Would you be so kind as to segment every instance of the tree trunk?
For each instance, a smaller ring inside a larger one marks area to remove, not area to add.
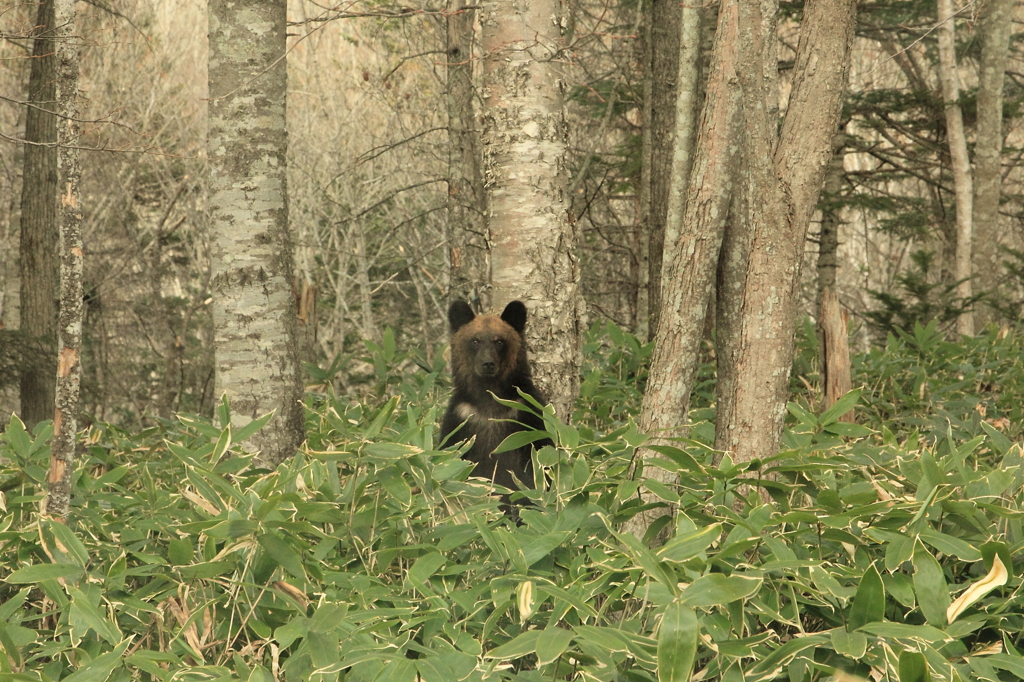
[[[838,265],[839,227],[841,222],[835,202],[841,190],[844,171],[845,134],[839,131],[833,142],[833,155],[825,178],[823,190],[824,195],[819,203],[822,214],[817,265],[818,279],[818,324],[819,356],[822,378],[822,410],[826,410],[840,398],[852,389],[851,365],[848,336],[848,316],[839,303],[836,284]],[[841,420],[852,421],[855,413],[851,410]]]
[[[81,372],[81,347],[84,312],[83,297],[83,269],[82,211],[79,200],[79,182],[80,178],[78,105],[77,101],[79,72],[78,40],[75,33],[76,21],[75,0],[54,0],[54,39],[56,47],[56,84],[55,91],[56,111],[60,119],[57,128],[57,171],[60,196],[58,213],[60,277],[58,333],[58,356],[50,466],[45,514],[64,520],[69,511],[77,432],[77,418]]]
[[[712,290],[722,237],[731,199],[741,101],[736,71],[737,26],[736,21],[738,0],[725,0],[720,10],[705,98],[682,219],[674,218],[685,230],[680,229],[679,238],[665,243],[661,316],[655,335],[655,345],[648,382],[641,409],[640,428],[657,442],[684,433],[690,391],[699,360],[699,351],[710,294]],[[641,476],[672,484],[676,477],[654,462],[661,456],[642,448],[637,454],[637,467],[642,470]],[[632,518],[624,528],[641,538],[652,522],[668,510],[656,510]],[[653,495],[641,488],[644,501],[656,500]]]
[[[567,177],[567,140],[559,64],[561,57],[560,6],[552,0],[491,0],[483,5],[484,90],[483,115],[484,177],[488,191],[492,303],[499,310],[512,300],[523,300],[530,312],[527,331],[535,377],[560,417],[567,420],[578,392],[581,333],[583,310],[577,254],[578,228],[568,216]]]
[[[276,417],[246,444],[259,452],[263,463],[274,465],[292,456],[303,440],[304,426],[301,377],[297,357],[296,301],[293,291],[293,251],[288,232],[285,108],[286,90],[286,8],[283,2],[263,0],[240,4],[225,0],[212,0],[209,4],[209,123],[208,144],[213,266],[213,299],[218,393],[226,394],[232,407],[232,425],[237,427],[273,410]]]
[[[973,193],[971,172],[961,108],[959,101],[960,94],[955,53],[955,18],[952,0],[937,0],[938,24],[939,72],[956,198],[956,244],[954,274],[959,298],[966,302],[972,295],[971,266],[972,254],[972,211]],[[974,319],[972,310],[964,310],[957,319],[957,330],[960,335],[974,336]]]
[[[447,90],[448,135],[449,139],[447,213],[449,282],[448,301],[467,300],[477,310],[490,309],[489,251],[486,218],[486,195],[480,166],[479,131],[474,113],[473,42],[475,9],[468,6],[467,0],[451,0],[446,18]]]
[[[24,167],[21,198],[20,273],[20,323],[27,355],[20,381],[21,417],[30,430],[38,421],[53,418],[55,401],[54,354],[57,344],[57,301],[59,282],[57,214],[57,117],[53,114],[56,98],[56,58],[54,54],[54,0],[42,0],[37,9],[37,33],[33,45],[25,126]]]
[[[660,306],[660,285],[672,164],[680,49],[680,5],[676,1],[652,0],[646,19],[644,35],[643,115],[639,229],[641,234],[639,245],[641,266],[647,272],[641,272],[638,282],[642,288],[638,293],[637,336],[645,339],[653,337]]]
[[[1003,88],[1006,69],[1009,38],[1012,30],[1013,0],[987,0],[982,6],[978,29],[981,46],[977,100],[973,218],[974,269],[979,291],[987,293],[994,292],[999,283],[1000,264],[999,241],[999,209],[1002,177],[1001,173]],[[975,324],[981,326],[992,319],[989,310],[982,308],[975,311]]]
[[[806,233],[831,155],[845,88],[854,23],[855,0],[813,0],[806,3],[794,67],[792,92],[782,130],[776,139],[776,120],[772,107],[777,96],[772,77],[778,66],[764,26],[777,11],[773,2],[743,3],[740,8],[741,56],[738,72],[744,91],[747,207],[746,222],[751,246],[742,297],[732,308],[742,312],[733,350],[727,357],[734,362],[732,396],[718,403],[716,446],[731,449],[735,463],[770,457],[778,451],[789,388],[799,281]]]

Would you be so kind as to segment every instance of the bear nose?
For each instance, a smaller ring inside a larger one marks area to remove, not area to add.
[[[486,361],[482,363],[482,366],[485,371],[492,372],[496,369],[496,363],[492,361]]]

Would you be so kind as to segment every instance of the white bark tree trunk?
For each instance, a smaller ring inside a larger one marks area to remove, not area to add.
[[[530,313],[527,328],[535,379],[563,420],[570,415],[579,387],[580,344],[584,314],[577,254],[578,230],[568,213],[567,178],[567,137],[559,63],[562,59],[561,8],[556,0],[491,0],[483,4],[481,17],[484,60],[483,122],[484,180],[488,195],[492,304],[499,311],[511,300],[523,300]]]
[[[56,55],[57,59],[56,96],[58,157],[57,161],[59,201],[58,215],[60,278],[58,327],[58,355],[53,433],[45,513],[60,519],[66,518],[69,510],[77,431],[77,418],[81,372],[81,349],[83,317],[83,271],[82,211],[79,198],[80,167],[78,146],[79,142],[78,103],[79,63],[75,0],[55,0],[54,13]]]
[[[960,92],[955,53],[955,15],[952,0],[937,0],[938,25],[939,71],[956,198],[956,243],[954,276],[958,283],[957,287],[958,297],[965,301],[972,297],[971,267],[972,255],[972,208],[973,198],[972,177],[961,108],[959,102]],[[957,319],[958,334],[974,336],[974,317],[972,311],[966,310]]]
[[[236,426],[274,410],[275,418],[248,442],[266,464],[276,464],[292,456],[303,440],[304,424],[301,377],[297,357],[296,303],[293,288],[293,251],[288,232],[285,108],[286,86],[286,5],[278,0],[261,0],[238,4],[229,0],[212,0],[209,4],[209,122],[208,145],[213,263],[214,317],[218,393],[227,394],[232,410],[232,424]]]
[[[973,219],[974,269],[979,290],[992,293],[998,285],[1000,272],[999,235],[999,211],[1002,175],[1001,171],[1003,91],[1009,40],[1013,25],[1013,0],[987,0],[982,7],[978,30],[981,46],[977,98],[977,122],[976,126]],[[985,311],[980,310],[976,312],[975,325],[982,325],[991,318]]]

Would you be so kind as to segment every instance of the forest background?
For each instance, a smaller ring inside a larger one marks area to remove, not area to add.
[[[665,284],[661,260],[673,192],[672,129],[681,55],[691,48],[699,80],[714,83],[715,4],[686,44],[687,5],[572,2],[556,25],[563,44],[556,88],[565,99],[564,215],[580,240],[573,254],[586,313],[579,401],[544,414],[555,447],[537,453],[542,478],[519,525],[508,524],[456,455],[432,449],[444,374],[445,309],[456,288],[453,249],[472,221],[453,204],[453,65],[467,65],[471,85],[480,89],[483,59],[451,60],[452,18],[479,8],[290,5],[287,56],[288,203],[308,407],[305,446],[277,472],[266,473],[239,447],[264,420],[240,427],[216,392],[212,210],[207,151],[207,8],[203,2],[125,2],[78,5],[79,107],[84,273],[80,458],[68,525],[38,516],[52,425],[13,417],[3,433],[3,591],[0,674],[5,679],[322,679],[355,680],[552,679],[967,679],[1008,680],[1024,678],[1024,610],[1015,569],[1022,545],[1019,320],[1024,293],[1019,188],[1021,74],[1017,3],[864,2],[859,5],[838,134],[802,255],[797,291],[798,338],[781,453],[760,459],[725,454],[716,432],[716,327],[701,315],[700,367],[686,391],[693,426],[685,437],[654,443],[637,430]],[[0,157],[0,380],[7,411],[18,411],[18,385],[49,359],[18,331],[25,318],[23,237],[31,55],[37,4],[5,5],[0,121],[6,151]],[[763,4],[778,41],[777,65],[761,74],[785,115],[799,62],[803,4]],[[823,305],[832,291],[850,318],[855,390],[828,407]],[[645,443],[671,479],[636,478],[635,452]],[[1007,46],[992,100],[990,45]],[[997,111],[995,165],[980,141],[992,137],[992,111]],[[474,56],[480,27],[464,26]],[[618,529],[644,518],[635,536]],[[465,292],[487,307],[490,293]]]

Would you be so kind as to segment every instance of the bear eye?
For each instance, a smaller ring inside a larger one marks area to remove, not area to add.
[[[471,344],[473,348],[477,348],[478,347],[480,343],[479,339],[472,339],[472,340]]]
[[[495,344],[495,345],[498,349],[502,349],[504,348],[506,344],[505,340],[501,339],[496,339]]]

